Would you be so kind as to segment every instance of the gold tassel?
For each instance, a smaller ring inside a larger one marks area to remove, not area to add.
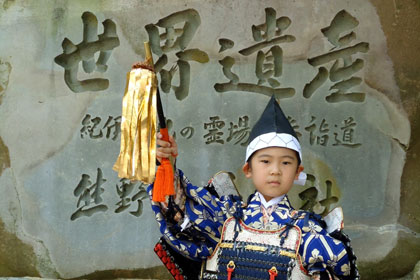
[[[147,183],[152,183],[155,175],[156,161],[156,133],[157,129],[156,118],[156,103],[157,81],[156,76],[154,72],[144,68],[137,68],[131,70],[127,75],[127,84],[122,104],[121,137],[120,153],[116,162],[112,168],[117,171],[120,178],[126,178],[133,181],[138,180]]]

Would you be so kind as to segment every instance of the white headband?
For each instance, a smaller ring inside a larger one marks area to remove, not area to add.
[[[255,152],[261,149],[269,147],[281,147],[288,148],[297,152],[298,152],[300,160],[302,161],[301,147],[299,141],[293,136],[291,134],[283,133],[269,132],[271,133],[266,133],[258,136],[252,140],[247,147],[246,154],[245,162],[247,162],[251,155]],[[300,172],[298,180],[294,180],[294,183],[300,185],[304,185],[306,181],[306,175],[304,172]]]

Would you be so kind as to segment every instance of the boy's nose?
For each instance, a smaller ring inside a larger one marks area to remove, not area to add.
[[[281,172],[280,168],[276,165],[273,165],[271,170],[271,174],[274,174],[272,175],[276,174],[280,174]]]

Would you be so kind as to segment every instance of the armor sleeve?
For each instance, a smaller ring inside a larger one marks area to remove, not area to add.
[[[218,197],[217,193],[212,193],[207,187],[199,187],[193,186],[183,174],[181,170],[177,170],[176,173],[176,197],[166,203],[158,203],[151,201],[152,209],[159,224],[160,231],[167,242],[170,245],[178,252],[183,255],[194,260],[205,259],[212,253],[219,240],[224,221],[235,212],[235,204],[230,195],[226,196]],[[148,188],[150,198],[152,197],[153,183]]]
[[[301,255],[304,267],[305,267],[310,275],[322,272],[328,271],[337,276],[349,276],[351,269],[350,261],[346,247],[341,241],[330,236],[325,229],[326,227],[325,223],[320,216],[308,212],[304,212],[303,219],[298,220],[298,225],[302,230],[302,242],[298,253]]]

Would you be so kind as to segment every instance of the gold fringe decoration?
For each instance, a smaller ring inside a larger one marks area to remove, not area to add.
[[[131,70],[127,75],[127,84],[122,103],[121,138],[120,151],[119,157],[112,168],[117,171],[120,178],[126,178],[132,181],[137,180],[147,183],[152,183],[155,177],[156,161],[156,133],[157,129],[156,112],[156,103],[157,81],[156,75],[153,71],[143,68],[137,68]]]

